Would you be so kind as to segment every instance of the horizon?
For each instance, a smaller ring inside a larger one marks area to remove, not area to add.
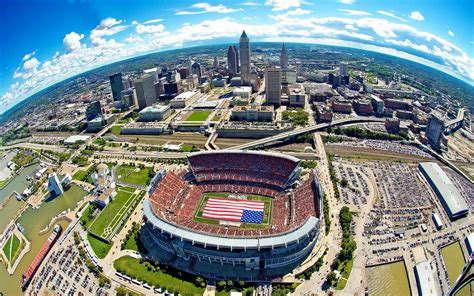
[[[6,3],[10,15],[3,16],[5,41],[2,50],[4,57],[1,67],[0,104],[3,114],[22,101],[55,84],[86,72],[121,61],[167,50],[222,44],[222,40],[237,39],[242,30],[247,30],[251,43],[262,42],[278,42],[338,46],[386,54],[419,63],[441,71],[474,86],[474,58],[468,55],[473,50],[472,29],[472,18],[469,9],[460,9],[465,5],[451,5],[442,1],[422,1],[416,4],[345,0],[316,2],[272,0],[239,2],[219,1],[198,2],[186,0],[176,4],[160,1],[153,3],[146,1],[137,1],[123,13],[119,8],[126,3],[121,2],[112,7],[93,1],[72,1],[51,7],[47,14],[60,14],[57,23],[36,12],[41,3],[30,1],[21,4]],[[49,33],[39,37],[34,30]],[[36,30],[20,29],[19,24]],[[461,1],[468,7],[470,1]],[[28,2],[28,9],[23,9]]]

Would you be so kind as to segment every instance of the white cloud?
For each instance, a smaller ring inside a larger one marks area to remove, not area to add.
[[[155,23],[161,22],[164,20],[162,19],[154,19],[146,21],[142,24],[146,24]]]
[[[345,29],[350,30],[358,31],[357,30],[359,29],[357,28],[353,25],[351,24],[347,24],[346,26],[345,24]]]
[[[416,11],[412,11],[410,14],[410,18],[418,21],[422,21],[424,20],[424,16],[420,13],[422,12]]]
[[[125,41],[131,43],[135,43],[143,41],[143,39],[139,36],[135,35],[131,35],[127,37],[126,36]]]
[[[185,11],[180,11],[176,12],[176,15],[192,15],[206,13],[231,13],[240,11],[244,11],[240,7],[239,9],[229,8],[221,4],[217,5],[214,6],[206,2],[200,2],[202,3],[197,3],[191,6],[191,8],[195,9],[199,9],[197,10]]]
[[[248,2],[243,2],[242,5],[247,6],[257,6],[261,4],[253,1],[246,1]]]
[[[371,13],[364,11],[357,10],[341,9],[337,9],[347,15],[362,16],[367,16],[371,15]]]
[[[136,31],[138,34],[151,33],[159,33],[163,32],[165,28],[163,24],[153,25],[146,25],[138,24],[136,27]]]
[[[287,10],[287,9],[295,7],[296,8],[300,7],[302,2],[303,1],[297,0],[266,0],[265,5],[268,6],[273,6],[272,10],[275,11]]]
[[[33,52],[26,54],[22,59],[22,61],[24,61],[28,60],[36,54],[36,51],[33,51]]]
[[[80,48],[81,48],[81,44],[80,39],[81,41],[84,37],[84,34],[80,34],[80,35],[74,32],[71,32],[64,37],[63,42],[64,47],[67,52],[71,52],[75,51]]]
[[[387,16],[397,19],[401,21],[406,22],[407,20],[398,16],[391,12],[380,10],[378,11],[377,12],[377,13]]]
[[[241,18],[244,20],[252,20],[253,18],[254,17],[245,16]]]
[[[310,14],[311,12],[310,10],[306,10],[299,8],[296,9],[292,11],[289,11],[285,14],[288,15],[294,16],[297,15],[301,15]]]
[[[109,18],[104,19],[91,31],[90,38],[91,43],[95,46],[103,44],[107,41],[103,37],[107,36],[111,36],[124,30],[128,27],[120,24],[124,21],[120,20],[116,20],[115,18],[107,17]]]
[[[456,36],[455,35],[451,30],[448,30],[448,34],[452,37]]]
[[[339,2],[343,4],[352,4],[357,0],[336,0]]]

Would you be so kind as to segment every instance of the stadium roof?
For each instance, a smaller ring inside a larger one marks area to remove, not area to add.
[[[169,222],[165,221],[158,217],[153,212],[149,199],[145,199],[144,202],[144,214],[153,225],[165,232],[171,235],[193,243],[198,243],[205,246],[228,247],[226,248],[246,249],[271,248],[285,245],[298,241],[308,235],[311,231],[319,226],[319,219],[315,217],[310,216],[303,225],[289,232],[278,235],[262,237],[251,237],[247,238],[239,237],[227,237],[201,233],[194,230],[190,230],[180,227]]]
[[[468,209],[467,203],[461,195],[459,191],[453,183],[449,178],[447,174],[443,171],[437,163],[431,162],[427,162],[423,163],[420,163],[420,166],[425,173],[430,179],[436,190],[442,198],[448,210],[451,217],[459,215],[465,213],[467,213]]]
[[[188,157],[197,156],[195,155],[212,154],[227,154],[231,153],[236,154],[250,154],[266,156],[272,156],[276,157],[285,158],[291,161],[296,162],[297,162],[301,161],[297,158],[290,155],[279,153],[267,152],[259,151],[237,150],[214,150],[212,151],[201,151],[188,154]]]

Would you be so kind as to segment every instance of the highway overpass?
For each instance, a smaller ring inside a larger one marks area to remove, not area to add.
[[[228,148],[228,150],[241,150],[254,148],[262,146],[275,141],[280,141],[306,133],[324,129],[330,126],[335,126],[351,124],[358,123],[385,123],[385,118],[361,117],[355,117],[336,120],[330,123],[326,123],[318,124],[281,133],[273,136],[260,139],[240,145]]]

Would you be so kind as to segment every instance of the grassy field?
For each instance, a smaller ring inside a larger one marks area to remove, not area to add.
[[[272,198],[268,197],[253,195],[247,195],[247,200],[254,200],[263,201],[265,206],[264,211],[264,215],[263,219],[262,224],[248,223],[241,223],[241,228],[265,228],[269,226],[271,220],[272,212]],[[197,208],[194,216],[194,220],[198,222],[209,224],[219,224],[219,220],[215,219],[206,218],[202,217],[203,212],[206,204],[209,198],[211,197],[226,198],[230,193],[214,192],[210,192],[204,194]]]
[[[110,130],[111,133],[117,136],[120,135],[121,131],[121,126],[115,125],[111,127]]]
[[[199,121],[201,122],[206,120],[212,112],[213,111],[193,111],[191,115],[187,117],[185,121]]]
[[[149,171],[153,169],[150,167],[146,167],[143,169],[138,168],[138,167],[127,165],[122,165],[118,167],[117,172],[118,180],[123,182],[132,184],[143,185],[143,186],[148,185],[151,180],[149,176]]]
[[[441,251],[446,267],[450,283],[453,284],[461,273],[462,270],[465,264],[464,258],[461,247],[459,242],[455,242],[442,248]]]
[[[3,248],[3,250],[7,257],[8,260],[12,265],[16,257],[21,251],[22,247],[22,243],[18,237],[14,234],[9,237],[9,238],[6,242]]]
[[[96,255],[99,259],[104,259],[107,254],[111,248],[113,244],[108,244],[88,234],[87,237],[90,245]]]
[[[129,214],[143,197],[145,193],[144,191],[139,191],[138,193],[134,193],[135,189],[127,187],[116,187],[117,194],[113,201],[108,204],[96,218],[92,223],[89,230],[95,234],[108,240],[113,236],[115,228],[119,227],[118,233],[123,225],[119,226],[117,225],[123,224],[122,222],[127,220]]]
[[[196,287],[193,283],[176,278],[169,274],[165,273],[161,270],[155,272],[153,271],[148,271],[146,266],[140,263],[139,259],[135,259],[128,256],[124,256],[114,261],[114,268],[122,273],[147,283],[150,285],[163,288],[169,291],[178,291],[182,295],[202,295],[205,289]]]

